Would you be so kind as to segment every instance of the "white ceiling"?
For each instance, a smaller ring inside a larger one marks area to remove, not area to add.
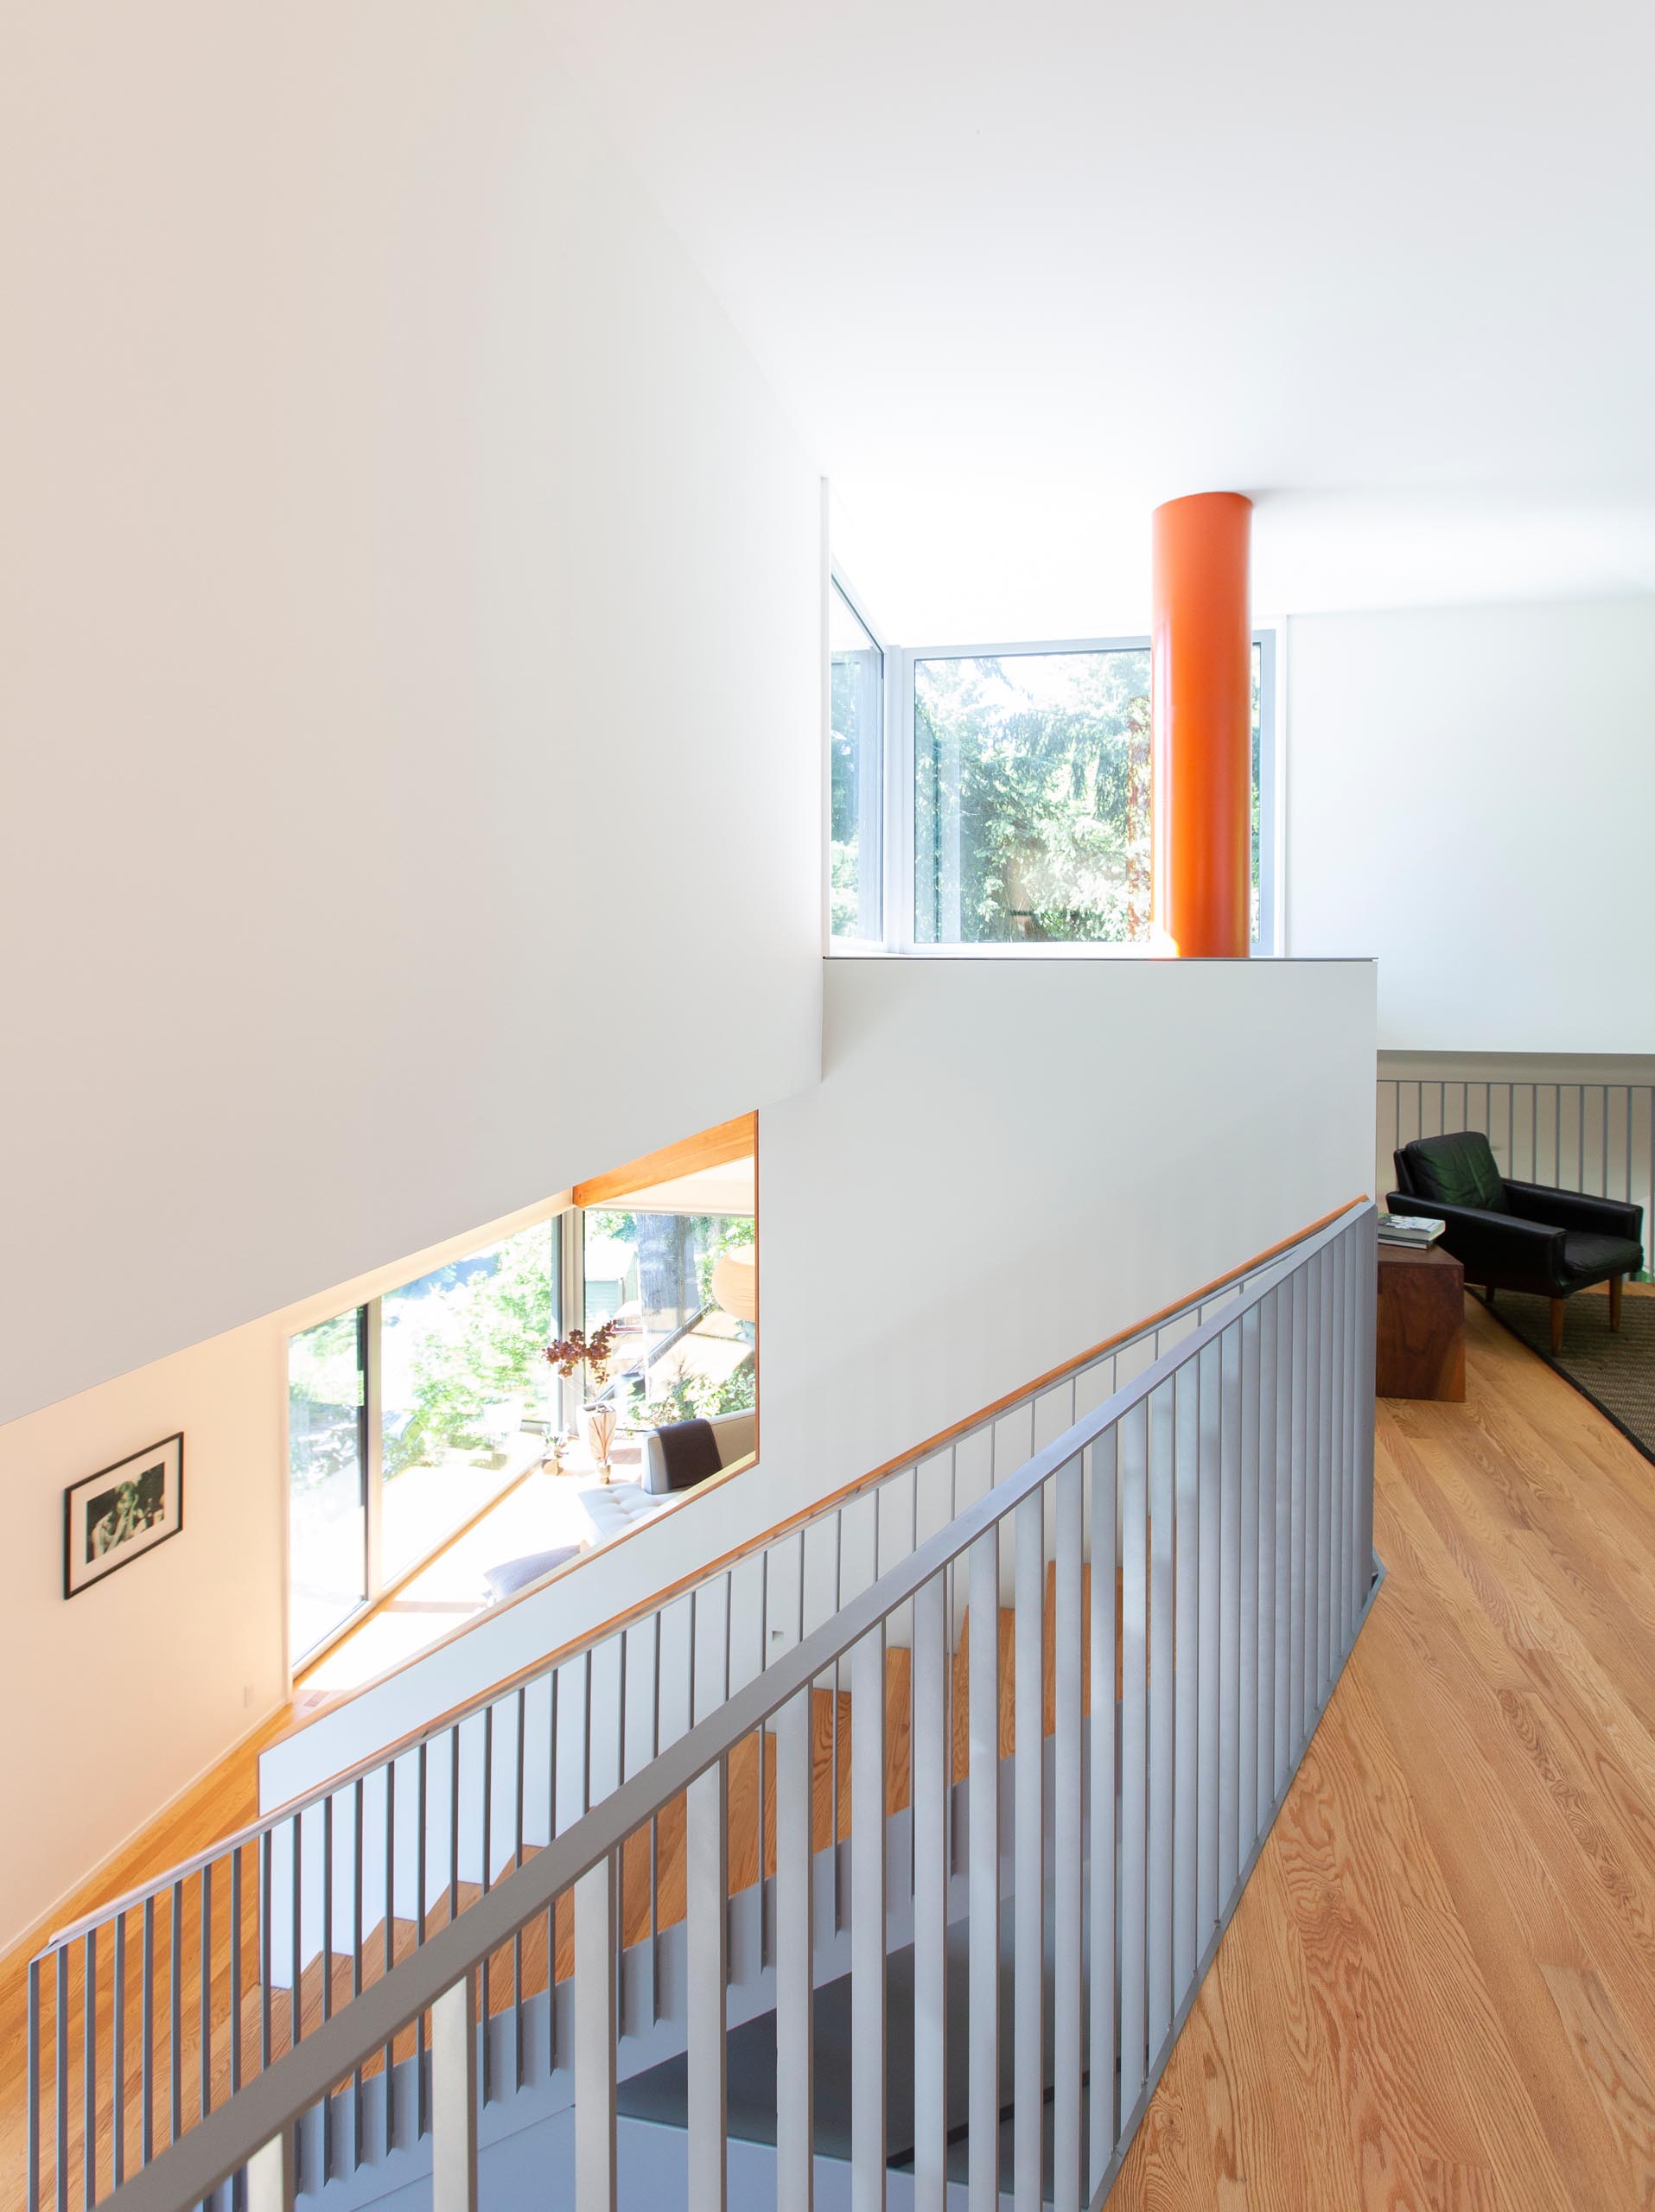
[[[1147,607],[1149,510],[1194,489],[1240,488],[1257,499],[1255,602],[1260,611],[1655,589],[1655,9],[1645,0],[1354,6],[1350,0],[1159,0],[1152,6],[1003,0],[603,0],[569,29],[598,105],[771,377],[835,488],[840,551],[881,621],[907,641],[1083,633],[1139,626]]]

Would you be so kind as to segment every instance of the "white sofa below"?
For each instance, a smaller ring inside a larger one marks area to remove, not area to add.
[[[591,1529],[591,1548],[601,1547],[629,1528],[655,1516],[670,1503],[672,1493],[658,1496],[650,1494],[640,1484],[626,1481],[612,1481],[607,1484],[594,1483],[583,1485],[579,1491],[579,1506]]]

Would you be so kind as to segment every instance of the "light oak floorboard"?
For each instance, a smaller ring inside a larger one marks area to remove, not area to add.
[[[1559,1377],[1467,1300],[1468,1390],[1464,1406],[1380,1402],[1375,1540],[1389,1574],[1110,2199],[1111,2212],[1344,2212],[1614,2211],[1655,2202],[1655,1468]]]

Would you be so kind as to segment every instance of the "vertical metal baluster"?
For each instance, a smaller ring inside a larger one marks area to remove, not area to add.
[[[54,2125],[55,2198],[57,2212],[68,2212],[69,2107],[69,1956],[67,1944],[59,1947],[56,1955],[56,1997],[54,2022],[55,2069]]]
[[[831,1719],[829,1737],[830,1787],[831,1827],[831,1869],[833,1933],[837,1936],[843,1925],[840,1854],[841,1835],[840,1802],[840,1730],[841,1669],[837,1657],[833,1663],[831,1688],[829,1694]],[[836,1614],[838,1610],[836,1568]]]
[[[557,1834],[557,1719],[560,1672],[555,1665],[549,1672],[548,1754],[548,1844],[555,1843]],[[547,1983],[547,2076],[550,2081],[557,2063],[557,1954],[556,1897],[546,1907]]]
[[[1363,1223],[1360,1244],[1362,1302],[1359,1326],[1363,1371],[1362,1414],[1359,1434],[1359,1504],[1357,1541],[1360,1578],[1360,1600],[1365,1603],[1373,1571],[1373,1529],[1375,1429],[1375,1347],[1377,1319],[1377,1217],[1370,1214]]]
[[[140,2160],[147,2167],[154,2157],[154,2011],[153,1996],[156,1969],[156,1923],[154,1895],[147,1896],[143,1907],[140,2005],[140,2061],[142,2108],[140,2124]],[[31,2196],[31,2212],[35,2200]]]
[[[1044,1979],[1043,1660],[1045,1583],[1044,1535],[1045,1494],[1043,1486],[1029,1492],[1015,1507],[1014,1623],[1015,1671],[1013,1952],[1014,2199],[1017,2212],[1039,2212],[1043,2199],[1044,2102]]]
[[[28,1980],[27,2060],[29,2090],[26,2158],[27,2212],[40,2212],[41,2182],[41,2104],[44,2084],[41,2065],[41,1960],[38,1955],[30,1961]]]
[[[253,2154],[246,2167],[246,2212],[294,2212],[296,2193],[296,2177],[294,2153],[294,2130],[286,2126]]]
[[[1287,1279],[1291,1291],[1290,1382],[1289,1386],[1290,1438],[1289,1495],[1289,1548],[1285,1590],[1289,1611],[1287,1737],[1278,1787],[1295,1764],[1303,1738],[1305,1662],[1306,1516],[1308,1370],[1307,1349],[1308,1281],[1303,1263]]]
[[[460,1725],[456,1722],[448,1729],[449,1752],[449,1921],[451,1925],[460,1911],[459,1886],[460,1800],[461,1796],[461,1745]]]
[[[616,2212],[616,2087],[614,1955],[615,1937],[614,1859],[606,1856],[576,1881],[574,1892],[575,1948],[574,2051],[575,2110],[575,2173],[576,2212]]]
[[[334,1799],[331,1791],[322,1799],[322,1919],[321,1966],[321,2014],[323,2024],[331,2018],[334,1948],[333,1902],[334,1859]],[[323,2183],[334,2177],[333,2123],[334,2099],[330,2089],[321,2100],[322,2150],[321,2158]]]
[[[608,1783],[611,1790],[624,1783],[627,1776],[627,1674],[628,1646],[625,1630],[617,1638],[617,1715],[614,1769]],[[614,1963],[616,1980],[616,2032],[618,2039],[627,2033],[626,1980],[624,1973],[625,1852],[624,1847],[616,1852],[617,1897],[616,1902],[618,1936]]]
[[[697,1686],[698,1605],[699,1590],[693,1586],[689,1593],[688,1649],[686,1713],[689,1727],[694,1727],[698,1718]]]
[[[1083,1792],[1085,1751],[1083,1715],[1083,1683],[1088,1626],[1083,1614],[1083,1465],[1079,1455],[1059,1471],[1054,1480],[1054,1760],[1053,2138],[1053,2185],[1056,2212],[1079,2212],[1091,2194],[1082,2188],[1083,1963]]]
[[[302,2020],[301,1970],[302,1965],[302,1813],[295,1813],[290,1822],[292,1857],[290,1887],[291,1894],[290,2018],[290,2049],[296,2047],[301,2039]]]
[[[1149,1398],[1149,1685],[1148,2040],[1150,2065],[1155,2065],[1169,2030],[1173,2011],[1174,1959],[1174,1560],[1177,1529],[1174,1515],[1174,1389],[1191,1371],[1187,1362],[1172,1381],[1159,1387]],[[1178,1653],[1178,1671],[1194,1680],[1195,1652]],[[1192,1580],[1195,1560],[1192,1545]]]
[[[267,1827],[260,1834],[258,1851],[259,1916],[258,1940],[259,1984],[259,2070],[264,2072],[271,2063],[272,2000],[271,1991],[273,1885],[273,1831]]]
[[[493,1760],[494,1706],[492,1701],[485,1707],[483,1716],[482,1796],[481,1818],[481,1891],[486,1897],[492,1887],[493,1794]],[[481,1964],[481,2015],[483,2024],[481,2097],[485,2107],[492,2100],[492,2084],[487,2026],[491,2015],[491,1955],[485,1951]]]
[[[697,2212],[724,2212],[727,2188],[728,2131],[728,2069],[726,2023],[729,1907],[728,1769],[722,1758],[688,1785],[685,1810],[685,1900],[687,2146],[688,2202]]]
[[[365,1927],[364,1834],[365,1799],[364,1779],[359,1775],[353,1786],[352,1816],[353,1864],[352,1870],[352,1906],[351,1986],[353,1999],[362,1994],[366,1930]],[[351,2171],[354,2172],[363,2163],[363,2128],[362,2112],[364,2085],[362,2064],[359,2062],[353,2069],[351,2125]]]
[[[1322,1329],[1323,1287],[1321,1255],[1312,1255],[1306,1263],[1307,1423],[1304,1574],[1306,1611],[1303,1662],[1302,1701],[1298,1720],[1298,1741],[1301,1748],[1308,1742],[1312,1719],[1317,1707],[1321,1643],[1321,1594],[1320,1575],[1322,1418]]]
[[[432,2087],[432,2212],[477,2212],[477,2017],[473,1976],[468,1972],[430,2005],[430,2045]]]
[[[952,1758],[946,1703],[948,1650],[947,1577],[945,1567],[921,1585],[913,1599],[913,1710],[910,1734],[911,1815],[913,1846],[913,2139],[915,2212],[944,2212],[946,2193],[948,2012],[946,1990],[948,1815]]]
[[[393,1756],[385,1764],[384,1856],[384,1915],[382,1929],[382,1979],[391,1974],[395,1964],[396,1878],[396,1791],[398,1761]],[[394,2141],[395,2058],[394,2035],[387,2037],[383,2047],[382,2157],[390,2158]]]
[[[86,1932],[82,1947],[83,2015],[82,2024],[82,2067],[83,2198],[86,2212],[91,2212],[97,2201],[96,2110],[97,2061],[96,2044],[97,1961],[97,1932],[95,1927]]]
[[[1092,1573],[1089,1611],[1090,1726],[1089,1766],[1090,1830],[1085,1859],[1089,1887],[1089,2154],[1083,2200],[1089,2202],[1100,2186],[1114,2147],[1118,2123],[1117,2103],[1117,1658],[1120,1630],[1117,1569],[1118,1529],[1121,1427],[1117,1421],[1092,1447]]]
[[[1312,1566],[1316,1610],[1316,1661],[1308,1688],[1311,1713],[1304,1719],[1306,1731],[1326,1700],[1332,1652],[1332,1595],[1327,1566],[1332,1543],[1332,1442],[1334,1434],[1334,1357],[1332,1354],[1332,1312],[1334,1308],[1334,1253],[1327,1244],[1316,1255],[1316,1300],[1311,1313],[1316,1335],[1316,1500],[1314,1510],[1316,1550]]]
[[[767,1731],[761,1719],[757,1730],[757,1799],[756,1819],[758,1854],[755,1892],[758,1916],[759,1962],[761,1972],[772,1963],[768,1942],[765,1894],[766,1863],[765,1789],[767,1764],[766,1744]],[[766,1671],[768,1633],[768,1548],[761,1554],[761,1584],[759,1654],[759,1673]]]
[[[1230,1903],[1240,1862],[1240,1809],[1243,1758],[1241,1675],[1242,1632],[1242,1349],[1244,1322],[1235,1321],[1225,1331],[1217,1345],[1219,1399],[1219,1521],[1217,1781],[1218,1842],[1213,1924]],[[1213,1929],[1203,1930],[1203,1951]]]
[[[229,1986],[230,2087],[232,2094],[240,2088],[242,2067],[243,1897],[242,1855],[240,1847],[233,1847],[230,1856],[231,1882]]]
[[[1609,1087],[1607,1082],[1600,1086],[1601,1126],[1601,1150],[1598,1194],[1607,1196],[1608,1192],[1609,1121]]]
[[[1326,1247],[1317,1258],[1322,1282],[1319,1304],[1321,1324],[1320,1414],[1321,1436],[1319,1598],[1319,1658],[1315,1706],[1319,1709],[1330,1691],[1333,1674],[1333,1587],[1334,1452],[1338,1412],[1338,1365],[1336,1352],[1337,1249]]]
[[[1147,1869],[1149,1752],[1148,1486],[1149,1408],[1147,1402],[1130,1410],[1120,1425],[1123,1551],[1121,1843],[1121,2066],[1119,2129],[1123,2130],[1147,2080],[1148,1930]]]
[[[1289,1294],[1279,1284],[1261,1306],[1261,1568],[1260,1605],[1261,1678],[1259,1810],[1267,1818],[1276,1800],[1286,1700],[1285,1602],[1284,1581],[1288,1516],[1284,1481],[1290,1413],[1286,1385],[1290,1333]]]
[[[513,1870],[520,1870],[525,1863],[525,1769],[526,1735],[526,1685],[516,1692],[516,1733],[514,1782],[514,1834]],[[512,1936],[513,2024],[512,2028],[512,2078],[514,2089],[520,2091],[525,2084],[523,2061],[523,1989],[524,1953],[523,1932],[520,1927]]]
[[[1334,1408],[1332,1464],[1332,1537],[1330,1546],[1330,1680],[1337,1675],[1345,1651],[1347,1624],[1348,1561],[1347,1524],[1348,1476],[1352,1460],[1350,1421],[1347,1266],[1350,1238],[1343,1230],[1332,1246]]]
[[[1238,1612],[1239,1776],[1238,1805],[1238,1831],[1239,1861],[1245,1864],[1258,1829],[1264,1803],[1260,1793],[1264,1669],[1261,1649],[1263,1573],[1261,1471],[1263,1461],[1263,1394],[1267,1365],[1264,1329],[1264,1300],[1244,1315],[1241,1334],[1241,1496],[1239,1546],[1241,1584]]]
[[[111,2167],[113,2185],[118,2189],[124,2177],[125,2021],[126,1922],[124,1911],[115,1914],[111,2001]]]
[[[1346,1261],[1346,1356],[1348,1425],[1344,1565],[1345,1617],[1342,1648],[1348,1654],[1361,1602],[1356,1538],[1359,1471],[1361,1461],[1360,1426],[1364,1414],[1364,1399],[1360,1383],[1361,1344],[1360,1325],[1361,1306],[1360,1281],[1363,1242],[1359,1222],[1346,1231],[1345,1241]]]
[[[1198,1734],[1199,1815],[1196,1939],[1188,1974],[1174,1989],[1174,2007],[1183,1999],[1216,1923],[1219,1907],[1219,1783],[1221,1763],[1220,1725],[1222,1486],[1223,1483],[1222,1365],[1220,1344],[1214,1342],[1199,1354],[1200,1443],[1198,1454],[1202,1507],[1199,1539],[1200,1560]]]
[[[1174,1630],[1169,1645],[1173,1775],[1170,1849],[1172,1936],[1169,1993],[1157,2015],[1152,1988],[1150,2052],[1157,2049],[1156,2020],[1164,2032],[1166,2018],[1193,1974],[1199,1949],[1198,1923],[1200,1888],[1202,1711],[1203,1665],[1214,1639],[1203,1615],[1203,1362],[1185,1361],[1163,1394],[1170,1424],[1169,1453],[1174,1468],[1167,1539],[1172,1580]],[[1151,1440],[1155,1450],[1155,1414],[1151,1412]],[[1156,1629],[1152,1605],[1151,1633]],[[1152,1548],[1155,1537],[1152,1507]]]
[[[649,1983],[649,2024],[652,2027],[659,2021],[659,1814],[652,1811],[648,1822],[648,1865],[646,1876],[647,1933],[646,1947]],[[662,1615],[658,1608],[652,1623],[651,1662],[649,1681],[649,1724],[647,1759],[652,1761],[659,1755]]]
[[[887,2154],[886,2058],[886,1828],[885,1734],[886,1626],[883,1622],[856,1642],[850,1653],[851,1711],[851,2119],[850,2202],[853,2212],[884,2212]]]
[[[999,1532],[996,1522],[973,1541],[969,1552],[969,1775],[968,1778],[969,1953],[968,2188],[970,2212],[999,2212],[999,1821],[998,1817]]]
[[[423,1738],[417,1745],[415,1926],[416,1950],[423,1947],[427,1933],[428,1833],[428,1741]],[[416,2139],[422,2140],[429,2130],[430,2120],[426,2061],[427,2045],[426,2011],[420,2010],[415,2024]]]
[[[198,1953],[200,2037],[200,2114],[204,2120],[211,2111],[212,2052],[212,1862],[201,1868],[200,1885],[200,1913]]]
[[[169,1970],[169,2143],[177,2142],[181,2133],[182,2072],[181,2059],[181,2012],[182,1882],[175,1880],[171,1891]]]
[[[1327,1325],[1330,1272],[1329,1255],[1325,1248],[1310,1259],[1312,1289],[1308,1326],[1312,1390],[1309,1406],[1311,1483],[1306,1567],[1310,1616],[1307,1628],[1303,1739],[1307,1744],[1324,1694],[1327,1641],[1327,1546],[1329,1371]]]

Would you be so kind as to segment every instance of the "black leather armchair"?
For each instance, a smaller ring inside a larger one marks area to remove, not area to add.
[[[1564,1300],[1576,1290],[1608,1281],[1611,1329],[1620,1327],[1622,1281],[1642,1268],[1642,1206],[1501,1178],[1486,1137],[1474,1131],[1415,1140],[1393,1154],[1399,1187],[1387,1201],[1392,1211],[1441,1217],[1446,1224],[1442,1243],[1461,1263],[1468,1281],[1484,1284],[1491,1300],[1500,1287],[1549,1298],[1553,1353],[1561,1347]]]

